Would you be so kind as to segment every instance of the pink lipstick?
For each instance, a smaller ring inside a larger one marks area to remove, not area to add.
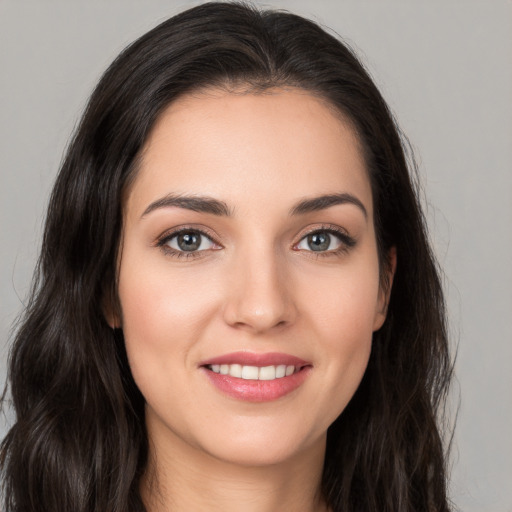
[[[312,367],[310,363],[297,357],[281,353],[271,353],[259,354],[248,352],[235,352],[203,361],[200,365],[212,384],[220,391],[236,399],[253,402],[262,402],[275,400],[289,394],[300,386],[307,377]]]

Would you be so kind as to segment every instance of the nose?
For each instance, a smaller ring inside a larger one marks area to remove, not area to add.
[[[253,254],[247,255],[241,255],[230,271],[227,294],[224,310],[224,319],[226,323],[233,327],[256,333],[261,333],[292,324],[297,316],[297,309],[293,299],[293,284],[286,270],[286,265],[274,255]]]

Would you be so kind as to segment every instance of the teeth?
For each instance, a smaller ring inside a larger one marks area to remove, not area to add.
[[[236,364],[232,364],[234,365],[230,365],[229,375],[233,377],[242,378],[242,365]]]
[[[251,380],[258,380],[259,372],[258,367],[250,366],[243,366],[242,369],[242,376],[241,374],[242,379]]]
[[[226,364],[220,365],[210,365],[209,369],[215,373],[226,375],[247,380],[272,380],[289,376],[299,370],[292,365],[284,365],[260,367],[254,366],[243,366],[239,364],[234,364],[230,365]]]
[[[281,378],[285,376],[286,374],[286,365],[280,365],[276,367],[276,378]]]
[[[259,370],[259,374],[258,376],[259,380],[274,380],[276,377],[276,368],[273,366],[269,366],[265,367],[261,367]]]

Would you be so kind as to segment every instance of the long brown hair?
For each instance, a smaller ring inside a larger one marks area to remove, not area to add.
[[[13,343],[8,380],[16,420],[1,446],[4,511],[143,512],[138,483],[147,463],[147,439],[144,421],[144,400],[134,382],[126,358],[122,330],[112,331],[104,320],[103,307],[106,299],[116,297],[116,262],[120,239],[123,193],[137,171],[137,159],[152,126],[164,108],[177,97],[200,87],[242,85],[254,90],[283,86],[299,87],[320,97],[351,121],[363,146],[372,187],[379,256],[383,267],[390,247],[396,247],[398,262],[386,322],[374,336],[370,361],[362,383],[348,406],[329,429],[323,480],[324,497],[335,512],[363,512],[448,511],[444,448],[439,418],[452,370],[447,341],[443,298],[438,269],[430,247],[414,177],[415,167],[406,159],[402,137],[386,104],[366,71],[347,46],[312,22],[284,11],[261,11],[242,3],[209,3],[192,8],[162,23],[125,49],[106,72],[93,93],[80,124],[69,147],[50,200],[42,248],[32,293]]]

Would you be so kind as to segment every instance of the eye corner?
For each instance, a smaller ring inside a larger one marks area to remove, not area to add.
[[[313,227],[301,234],[299,240],[293,244],[292,249],[296,251],[302,251],[319,256],[335,256],[348,251],[357,244],[357,240],[353,237],[344,229],[339,226],[328,224],[330,225],[322,225]],[[324,240],[320,239],[316,249],[312,248],[310,243],[315,235],[325,235]],[[336,247],[332,247],[334,238]]]
[[[208,230],[194,226],[187,225],[174,228],[166,231],[156,239],[153,245],[163,251],[165,255],[178,258],[195,258],[204,256],[208,251],[216,251],[223,249],[223,245],[218,242],[217,237]],[[190,236],[193,238],[188,240],[186,239],[179,241],[179,236]],[[180,244],[184,243],[188,244],[188,247],[184,247]]]

